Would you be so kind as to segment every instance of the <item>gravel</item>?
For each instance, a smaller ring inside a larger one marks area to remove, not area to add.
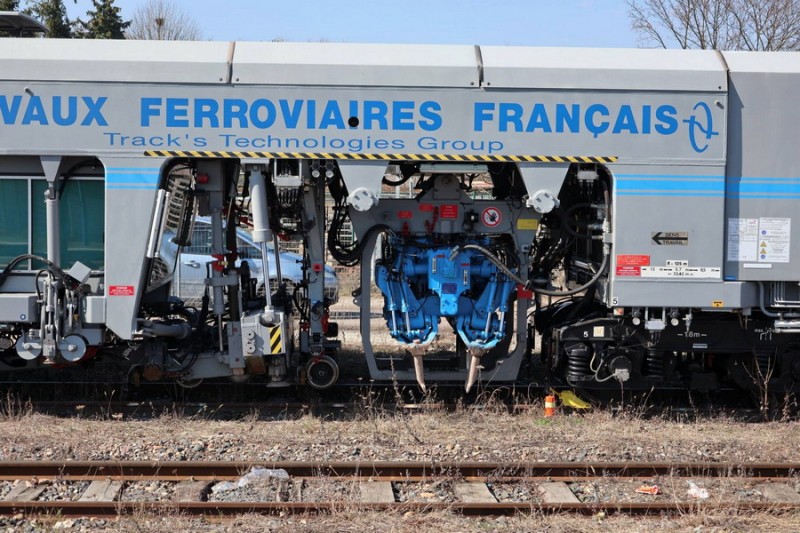
[[[16,483],[15,481],[0,481],[0,499],[4,498],[12,489]]]
[[[233,488],[228,490],[219,490],[220,483],[216,484],[211,487],[211,493],[208,497],[208,501],[221,502],[239,502],[243,501],[282,502],[292,501],[296,489],[292,480],[269,478],[268,479],[246,485],[246,486]]]
[[[604,479],[586,482],[568,484],[571,490],[582,503],[603,503],[607,502],[634,503],[687,501],[701,501],[689,494],[690,482],[695,484],[699,489],[708,491],[708,502],[756,502],[765,501],[762,494],[756,489],[759,482],[735,477],[733,478],[698,478],[693,480],[681,479],[659,478],[636,480],[624,480]],[[658,486],[660,492],[655,495],[637,493],[636,489],[642,486]]]
[[[519,503],[524,502],[541,503],[541,499],[535,487],[527,483],[490,483],[488,485],[491,492],[497,498],[498,502],[502,502]]]
[[[560,415],[545,420],[537,408],[510,415],[505,407],[488,403],[481,409],[440,410],[433,408],[394,415],[376,405],[362,405],[334,418],[308,414],[294,420],[266,421],[256,412],[234,421],[171,414],[147,420],[64,418],[35,413],[1,422],[5,428],[0,437],[0,460],[236,460],[260,462],[268,467],[275,461],[395,461],[418,460],[432,462],[523,461],[698,461],[746,463],[796,461],[800,454],[799,423],[795,421],[746,423],[721,415],[691,421],[639,416],[636,409],[618,412],[601,411]],[[181,517],[129,517],[100,526],[83,518],[67,529],[64,522],[58,528],[70,531],[113,529],[119,531],[318,531],[322,530],[367,531],[430,531],[436,519],[447,520],[446,530],[547,530],[551,531],[658,530],[800,530],[800,517],[775,513],[689,516],[673,517],[674,521],[648,520],[643,528],[641,521],[612,517],[601,519],[538,516],[479,519],[427,513],[395,516],[386,513],[352,512],[345,506],[328,517],[244,517],[223,525]],[[304,500],[346,499],[360,490],[355,483],[340,480],[308,481],[270,479],[262,483],[210,494],[211,501],[295,501],[300,490]],[[644,479],[631,482],[608,480],[573,485],[573,491],[581,500],[623,498],[632,501],[686,499],[686,485],[671,486],[668,479]],[[394,483],[399,501],[453,502],[452,480],[441,483]],[[756,487],[728,480],[696,479],[697,484],[710,491],[710,501],[761,501]],[[169,499],[174,486],[168,483],[140,482],[126,486],[123,499],[141,501]],[[534,486],[496,482],[489,486],[499,501],[540,501]],[[0,531],[53,531],[58,521],[29,520],[0,519]],[[83,484],[62,482],[47,490],[41,498],[75,500],[87,486]],[[641,483],[653,481],[665,492],[656,497],[634,493]],[[11,484],[0,481],[0,497],[10,491]],[[800,478],[789,481],[800,493]],[[350,520],[356,527],[341,527]]]
[[[88,487],[90,483],[81,481],[63,481],[59,480],[48,484],[45,489],[39,497],[37,501],[77,501],[83,493]]]
[[[169,416],[147,421],[115,421],[58,418],[35,414],[23,420],[4,422],[6,429],[0,437],[0,460],[245,460],[266,462],[296,460],[339,461],[363,460],[486,461],[700,461],[745,463],[794,460],[799,456],[798,422],[749,424],[720,418],[688,423],[656,419],[626,419],[599,412],[546,419],[530,412],[518,414],[467,411],[455,413],[416,413],[412,415],[364,415],[352,420],[333,420],[307,415],[295,421],[260,422],[256,416],[241,421],[189,420]]]
[[[176,484],[172,482],[158,481],[141,481],[137,482],[130,482],[124,487],[121,499],[125,501],[140,502],[163,501],[167,501],[171,500]]]
[[[425,503],[442,502],[451,503],[457,501],[452,489],[452,480],[445,480],[417,483],[394,482],[393,486],[399,502],[418,502]]]
[[[302,486],[301,501],[312,502],[332,501],[335,502],[358,502],[361,495],[360,485],[358,481],[345,481],[321,478],[319,479],[310,479],[305,481]],[[295,485],[296,489],[300,482],[296,481]],[[297,491],[294,497],[298,497],[299,493]]]

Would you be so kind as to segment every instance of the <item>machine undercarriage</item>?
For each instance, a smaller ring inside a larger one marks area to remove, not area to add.
[[[171,380],[192,387],[205,378],[226,376],[240,382],[259,375],[269,387],[302,384],[323,390],[338,382],[339,325],[329,319],[335,299],[326,283],[326,250],[338,264],[361,269],[353,300],[361,308],[360,333],[370,378],[379,382],[417,383],[424,391],[429,384],[464,383],[468,392],[476,383],[505,384],[523,381],[591,390],[685,389],[711,391],[727,388],[794,390],[800,380],[800,343],[793,330],[775,324],[791,324],[791,312],[776,318],[764,309],[714,311],[710,309],[613,305],[609,263],[614,243],[613,176],[606,166],[591,164],[564,165],[554,170],[564,176],[558,190],[530,191],[541,170],[506,164],[435,164],[400,162],[390,167],[325,161],[281,160],[179,160],[166,167],[157,196],[147,244],[147,278],[131,339],[123,339],[92,321],[103,284],[102,274],[78,263],[67,270],[40,256],[20,256],[3,273],[3,284],[11,278],[18,292],[31,291],[14,305],[31,313],[21,321],[5,320],[0,338],[4,365],[7,369],[80,364],[103,355],[128,362],[134,380]],[[197,216],[210,219],[212,260],[207,263],[201,299],[192,306],[172,294],[177,258],[188,245]],[[278,269],[274,277],[280,281],[282,238],[302,242],[302,282],[291,285],[275,282],[264,288],[254,273]],[[379,315],[395,347],[373,347],[374,315]],[[248,228],[259,257],[242,258],[240,227]],[[42,266],[30,274],[16,275],[12,267],[26,260]],[[380,170],[378,186],[362,177]],[[434,341],[450,336],[449,349],[442,350]],[[398,195],[395,190],[406,183],[411,194]],[[539,355],[533,354],[537,332],[541,337]]]

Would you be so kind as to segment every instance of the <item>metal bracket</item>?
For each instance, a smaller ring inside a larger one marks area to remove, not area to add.
[[[561,188],[569,168],[569,163],[519,163],[518,165],[529,196],[525,206],[530,207],[540,213],[546,213],[558,206],[557,196]]]
[[[387,161],[344,161],[340,160],[338,164],[349,193],[347,203],[358,211],[366,211],[378,205],[383,175],[384,177],[387,167]]]

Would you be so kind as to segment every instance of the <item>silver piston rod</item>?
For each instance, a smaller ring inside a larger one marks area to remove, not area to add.
[[[272,323],[275,319],[275,311],[271,299],[269,272],[269,253],[267,243],[273,239],[273,235],[269,227],[269,209],[267,204],[265,176],[263,166],[251,167],[250,184],[250,192],[253,229],[252,233],[253,241],[259,245],[262,262],[262,269],[264,273],[265,293],[265,307],[262,315],[265,322]],[[279,260],[277,245],[274,249],[276,265]]]

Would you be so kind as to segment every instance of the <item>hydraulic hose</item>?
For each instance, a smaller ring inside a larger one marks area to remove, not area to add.
[[[592,278],[585,284],[575,288],[564,291],[555,291],[533,287],[531,280],[525,281],[512,271],[496,256],[490,251],[484,247],[476,244],[466,244],[455,248],[450,256],[451,260],[462,250],[471,249],[478,251],[482,254],[512,280],[537,294],[547,296],[567,296],[577,294],[587,289],[597,282],[608,266],[610,251],[604,250],[603,259],[599,268]]]
[[[2,286],[16,265],[25,260],[32,260],[41,262],[47,265],[47,269],[53,272],[63,279],[66,275],[64,271],[59,266],[45,258],[37,255],[25,254],[16,257],[10,262],[0,274],[0,286]]]
[[[338,262],[347,266],[353,266],[359,263],[364,249],[370,238],[377,233],[393,233],[392,228],[385,224],[378,224],[370,228],[365,234],[350,251],[344,251],[337,247],[336,236],[336,231],[339,229],[334,229],[333,224],[328,233],[328,240],[327,238],[328,248],[332,257]]]
[[[604,252],[603,258],[600,266],[592,278],[585,284],[569,290],[563,291],[555,291],[537,288],[530,286],[530,280],[526,283],[526,287],[533,291],[534,293],[545,296],[568,296],[577,294],[589,288],[596,283],[605,272],[608,266],[610,253]]]

